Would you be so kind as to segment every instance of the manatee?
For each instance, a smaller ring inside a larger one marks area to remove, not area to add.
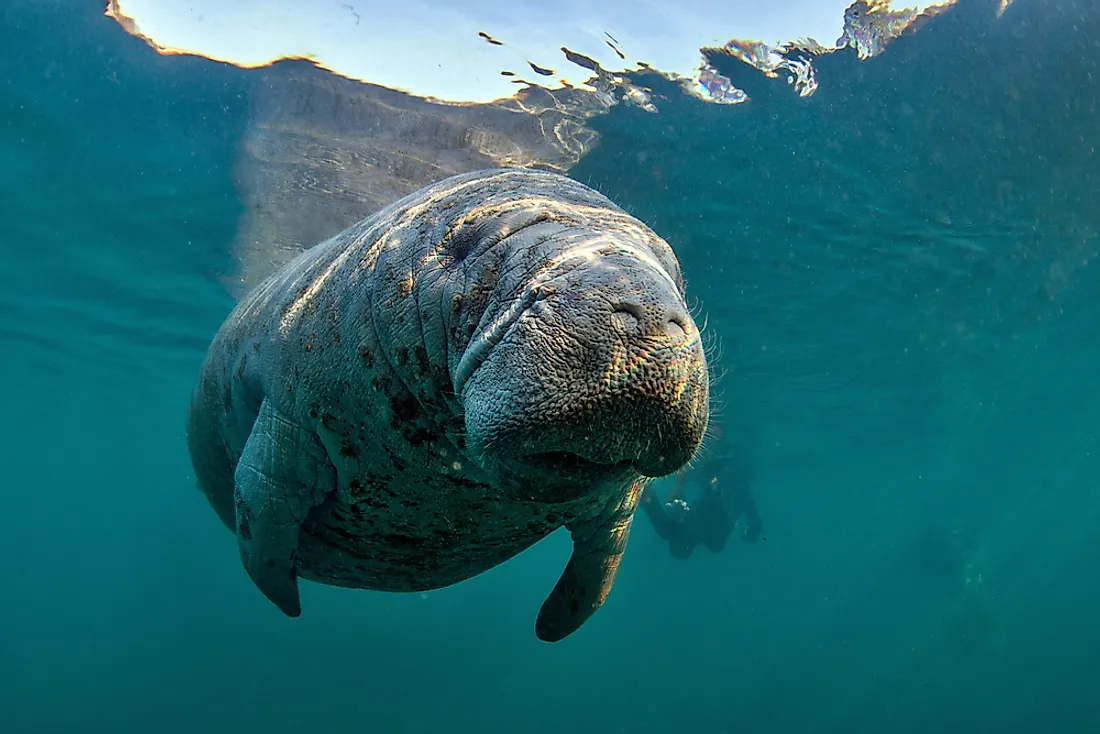
[[[534,630],[541,641],[556,642],[573,633],[603,604],[614,581],[641,491],[649,479],[674,473],[698,452],[709,418],[709,376],[699,331],[686,305],[681,269],[668,243],[593,189],[559,174],[532,170],[495,169],[455,175],[407,196],[296,257],[244,297],[215,334],[200,371],[188,411],[187,439],[198,484],[223,523],[236,534],[241,562],[256,587],[287,616],[300,616],[299,578],[347,588],[415,592],[450,586],[498,566],[564,525],[572,536],[573,554],[538,614]]]

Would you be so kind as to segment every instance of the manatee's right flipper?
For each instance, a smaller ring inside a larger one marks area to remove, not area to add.
[[[537,639],[548,642],[557,642],[570,635],[586,622],[605,601],[613,585],[626,545],[632,520],[644,483],[639,479],[610,511],[593,523],[585,523],[570,527],[574,543],[573,553],[562,575],[540,610],[535,627]]]
[[[265,398],[235,472],[234,498],[238,544],[243,565],[258,589],[286,615],[297,618],[301,612],[298,584],[297,553],[300,528],[310,510],[320,504],[328,492],[335,489],[335,472],[318,437],[285,417]]]

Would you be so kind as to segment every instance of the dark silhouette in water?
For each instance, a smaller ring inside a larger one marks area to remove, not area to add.
[[[671,555],[682,560],[690,557],[696,546],[702,544],[715,554],[724,549],[736,523],[743,520],[742,539],[751,543],[763,538],[762,521],[751,492],[751,485],[754,474],[752,464],[744,454],[734,458],[721,446],[721,433],[718,431],[719,449],[697,467],[677,472],[677,485],[663,503],[651,483],[644,491],[639,503],[657,534],[668,542]],[[703,487],[690,503],[683,495],[688,475],[704,477]]]

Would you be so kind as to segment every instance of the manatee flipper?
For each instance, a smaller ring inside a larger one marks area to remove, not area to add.
[[[234,501],[239,552],[245,569],[258,589],[286,615],[296,618],[301,613],[297,568],[297,552],[300,528],[310,510],[323,502],[327,487],[335,489],[335,472],[318,437],[288,419],[265,398],[235,472]]]
[[[640,481],[633,485],[612,512],[601,517],[595,524],[583,523],[570,528],[574,544],[572,555],[562,575],[541,608],[535,626],[536,637],[545,642],[557,642],[570,635],[586,622],[605,601],[613,584],[626,546],[633,517],[644,484]]]

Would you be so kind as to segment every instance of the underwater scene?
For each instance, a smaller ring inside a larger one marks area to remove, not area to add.
[[[1093,0],[963,0],[915,3],[835,0],[536,3],[114,0],[0,0],[0,365],[6,390],[1,438],[0,733],[675,733],[1100,732],[1100,5]]]

